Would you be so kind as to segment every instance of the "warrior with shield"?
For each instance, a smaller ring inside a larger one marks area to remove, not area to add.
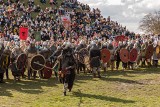
[[[146,48],[147,47],[146,44],[142,44],[141,49],[141,65],[142,67],[145,66],[145,60]]]
[[[50,59],[52,63],[53,66],[54,64],[53,70],[55,74],[56,77],[58,77],[59,65],[58,57],[60,56],[62,51],[62,47],[60,46],[57,47],[57,48],[50,57]]]
[[[3,61],[3,56],[2,55],[4,50],[4,46],[2,41],[0,41],[0,83],[4,83],[3,79],[4,77],[5,67],[2,66],[4,66]]]
[[[106,52],[107,50],[107,42],[106,42],[102,44],[101,54],[102,58],[101,57],[102,61],[102,67],[104,71],[105,72],[106,72],[107,66],[107,57],[111,57],[109,56],[108,56]]]
[[[119,46],[115,49],[115,56],[116,66],[116,70],[120,69],[119,68],[119,67],[121,60],[120,56],[121,44],[119,42]]]
[[[31,65],[31,61],[32,57],[36,55],[37,53],[37,48],[35,46],[34,42],[31,42],[28,48],[26,54],[27,52],[28,60],[28,67],[27,65],[28,73],[28,79],[30,79],[33,73],[34,80],[36,77],[36,71],[33,71],[30,65]]]
[[[11,63],[10,67],[11,67],[12,74],[14,77],[14,81],[18,80],[19,82],[20,79],[21,74],[22,76],[21,70],[17,69],[16,63],[18,63],[16,61],[18,57],[22,52],[23,54],[23,52],[19,46],[18,45],[17,43],[13,49],[12,50],[11,55],[10,59],[11,57]]]
[[[96,78],[96,72],[98,72],[98,78],[101,78],[100,71],[101,61],[100,60],[101,56],[101,52],[96,43],[94,42],[96,41],[92,41],[91,44],[92,45],[89,52],[90,60],[90,65],[92,69],[93,77]]]
[[[108,48],[111,54],[110,59],[110,65],[112,72],[114,70],[115,64],[115,49],[112,44],[110,40],[109,43]]]
[[[128,43],[127,49],[130,53],[132,49],[133,49],[134,45],[134,44],[132,41],[129,45]],[[131,68],[133,71],[133,66],[134,64],[131,60],[130,62],[129,60],[128,65],[129,70]],[[129,57],[131,56],[130,54]],[[133,54],[132,53],[132,55],[133,55]]]
[[[145,56],[148,67],[151,67],[152,64],[151,63],[152,60],[151,59],[153,55],[154,48],[153,45],[153,41],[151,40],[149,40],[147,48],[146,55]]]
[[[123,45],[119,45],[121,46],[120,55],[120,56],[122,63],[123,70],[126,69],[127,69],[128,65],[128,64],[129,58],[128,60],[129,53],[127,49],[128,44],[129,44],[131,43],[126,44],[128,43],[125,43],[125,41],[121,44]],[[122,60],[125,59],[127,60]],[[122,52],[122,50],[123,50],[123,51]],[[122,56],[123,56],[123,57],[122,58]]]
[[[85,68],[84,58],[88,51],[86,49],[87,46],[86,46],[84,41],[82,40],[81,39],[80,43],[75,50],[75,51],[77,55],[77,71],[78,75],[80,70],[81,72],[83,69],[84,73],[85,73],[86,66]]]
[[[9,43],[8,45],[9,41],[5,47],[4,52],[5,57],[4,61],[5,67],[6,78],[9,79],[9,71],[10,59],[11,51],[9,47]]]
[[[160,49],[160,48],[157,44],[157,41],[154,41],[153,45],[154,49],[152,59],[153,66],[157,68],[158,66],[158,56]]]
[[[76,62],[73,54],[73,49],[71,47],[71,43],[69,42],[67,42],[64,48],[60,57],[59,56],[60,64],[60,71],[59,73],[61,82],[64,84],[64,92],[63,90],[64,96],[66,96],[66,92],[68,88],[69,92],[72,90],[74,79],[75,81],[75,72],[76,64],[75,66]]]
[[[45,42],[47,41],[43,42],[41,49],[40,47],[39,55],[40,53],[43,57],[44,56],[46,63],[45,65],[48,67],[52,67],[52,65],[50,59],[51,53],[52,55],[51,51],[48,46],[47,42]],[[39,71],[38,70],[40,78],[44,78],[47,79],[51,77],[52,75],[52,70],[50,69],[45,68],[43,69]]]

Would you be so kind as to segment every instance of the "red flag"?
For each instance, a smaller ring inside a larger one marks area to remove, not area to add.
[[[24,27],[20,27],[19,32],[20,40],[26,40],[28,36],[28,28]]]

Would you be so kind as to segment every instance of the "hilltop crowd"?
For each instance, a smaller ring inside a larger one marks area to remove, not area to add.
[[[24,26],[29,28],[29,33],[28,40],[33,42],[36,38],[40,38],[40,40],[44,41],[48,40],[52,40],[56,41],[60,39],[65,38],[71,37],[75,39],[76,40],[80,37],[84,37],[91,38],[98,35],[99,37],[97,38],[104,38],[108,39],[116,36],[117,35],[126,35],[132,37],[136,34],[128,32],[126,28],[127,27],[122,27],[119,23],[111,20],[110,15],[108,18],[104,18],[101,14],[101,12],[98,8],[96,9],[91,10],[89,6],[78,2],[77,0],[65,0],[61,3],[59,7],[58,6],[58,1],[56,0],[52,0],[48,1],[44,0],[40,0],[41,4],[41,7],[40,5],[36,5],[34,0],[30,0],[26,3],[25,1],[25,3],[19,0],[7,0],[7,2],[2,2],[2,0],[1,0],[0,15],[0,35],[1,39],[5,40],[6,41],[19,41],[19,28],[20,26]],[[61,20],[62,15],[63,16],[69,16],[71,23],[70,22],[70,27],[66,30]],[[50,2],[51,6],[44,9],[42,9],[42,7],[46,2]]]

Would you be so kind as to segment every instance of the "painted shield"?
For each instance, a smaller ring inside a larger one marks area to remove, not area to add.
[[[160,59],[160,46],[157,46],[156,49],[157,58]]]
[[[46,67],[43,69],[44,79],[48,79],[51,78],[52,74],[52,69],[46,68],[48,67],[52,68],[52,65],[48,60],[45,65]]]
[[[84,59],[85,64],[87,69],[90,70],[90,61],[89,56],[86,56]]]
[[[0,68],[2,69],[0,72],[1,74],[1,71],[4,71],[8,66],[9,60],[9,56],[7,55],[2,54],[0,58]]]
[[[159,54],[160,52],[160,46],[157,46],[156,49],[156,54]]]
[[[130,62],[135,62],[137,58],[138,54],[138,53],[137,49],[133,48],[130,52],[129,54],[129,58]]]
[[[20,70],[24,69],[25,66],[27,61],[27,55],[23,53],[21,54],[17,57],[16,63],[16,67],[19,71]]]
[[[101,52],[101,61],[102,59],[103,63],[106,63],[110,61],[111,54],[109,50],[107,49],[102,49]]]
[[[3,70],[8,68],[10,64],[10,55],[11,51],[9,50],[5,50],[4,50],[2,55],[1,53],[0,60],[0,66]]]
[[[88,57],[89,55],[89,53],[87,49],[86,48],[82,48],[79,52],[79,57],[78,58],[79,62],[82,62],[80,63],[85,64],[85,57]]]
[[[153,45],[149,45],[147,48],[145,57],[146,59],[150,59],[152,57],[153,53],[154,50]]]
[[[33,56],[31,60],[31,68],[35,71],[39,71],[43,69],[45,64],[45,59],[42,55],[38,54],[38,55]]]
[[[127,49],[122,48],[120,51],[120,59],[123,61],[121,62],[127,63],[129,60],[129,53]]]

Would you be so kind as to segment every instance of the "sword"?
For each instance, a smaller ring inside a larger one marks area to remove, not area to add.
[[[58,64],[57,62],[53,68],[45,66],[46,65],[41,64],[38,62],[34,62],[34,64],[36,64],[45,68],[53,70],[56,66]]]
[[[34,64],[36,64],[40,66],[44,67],[48,69],[51,69],[52,71],[53,68],[45,66],[46,65],[41,64],[38,62],[34,62]]]

